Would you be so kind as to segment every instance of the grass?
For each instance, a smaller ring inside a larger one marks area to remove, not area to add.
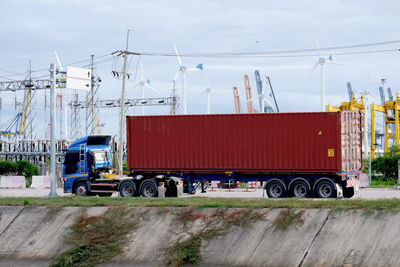
[[[278,228],[276,229],[284,230],[288,229],[288,227],[294,224],[299,225],[303,225],[304,221],[302,217],[304,210],[300,210],[298,211],[288,208],[280,210],[280,213],[274,221],[273,224]]]
[[[333,199],[327,200],[299,199],[292,198],[275,200],[273,199],[249,199],[227,198],[204,198],[200,197],[184,198],[169,198],[165,199],[151,198],[122,198],[80,197],[75,196],[71,197],[38,198],[38,197],[29,198],[25,197],[10,197],[0,198],[0,206],[49,206],[62,207],[73,206],[86,207],[99,206],[122,207],[191,207],[196,209],[207,208],[287,208],[298,209],[302,208],[307,209],[311,208],[343,210],[353,210],[357,209],[364,210],[377,210],[400,211],[400,199],[378,199],[374,200],[358,199],[351,199],[337,200]]]
[[[376,180],[372,180],[370,186],[369,184],[369,188],[393,188],[397,183],[393,181],[388,181]]]
[[[73,225],[71,233],[67,241],[72,247],[56,258],[50,266],[55,267],[84,266],[94,266],[98,264],[108,262],[109,260],[123,252],[123,247],[128,240],[126,236],[128,233],[136,228],[136,223],[128,218],[125,218],[126,211],[123,209],[112,208],[101,216],[90,216],[92,217],[83,216]]]
[[[168,264],[171,264],[175,266],[188,265],[196,265],[200,263],[201,259],[200,250],[202,242],[200,235],[195,235],[182,242],[177,242],[171,247],[167,248],[167,252]]]
[[[168,263],[175,266],[188,265],[198,265],[201,261],[201,255],[200,253],[202,242],[222,235],[228,232],[231,226],[251,227],[252,223],[261,220],[265,220],[265,212],[261,212],[257,210],[243,209],[233,209],[233,210],[218,208],[210,212],[206,212],[203,210],[195,210],[192,208],[182,210],[176,214],[177,221],[181,223],[184,227],[184,231],[190,237],[184,240],[177,240],[172,246],[167,248],[166,252]],[[194,223],[199,220],[200,220],[203,226],[197,233],[188,232],[193,228],[187,226]]]

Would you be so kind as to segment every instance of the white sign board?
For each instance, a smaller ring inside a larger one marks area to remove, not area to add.
[[[69,67],[68,65],[67,69],[66,80],[66,88],[69,89],[80,90],[89,91],[91,88],[91,71],[90,69],[75,67]]]

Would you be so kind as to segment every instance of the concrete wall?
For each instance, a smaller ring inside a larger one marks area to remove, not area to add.
[[[259,209],[264,215],[264,220],[257,220],[244,226],[231,226],[223,235],[203,241],[201,249],[202,266],[218,265],[227,266],[390,266],[397,266],[400,261],[398,250],[400,246],[400,228],[396,226],[400,220],[400,214],[394,213],[364,214],[360,211],[335,212],[315,209],[301,211],[300,220],[296,221],[285,229],[280,229],[275,222],[282,214],[282,209]],[[93,208],[70,207],[64,208],[34,207],[0,207],[0,264],[15,264],[28,262],[34,266],[45,266],[57,255],[68,248],[64,242],[69,230],[79,216],[85,215],[100,215],[108,209],[103,207]],[[139,228],[128,236],[129,242],[124,250],[124,254],[117,257],[109,265],[133,266],[131,265],[152,266],[166,265],[165,252],[176,240],[183,240],[200,231],[205,226],[201,216],[185,225],[177,217],[185,208],[169,208],[161,210],[156,208],[136,208],[129,211],[139,221]],[[205,209],[197,212],[210,216],[216,209]]]

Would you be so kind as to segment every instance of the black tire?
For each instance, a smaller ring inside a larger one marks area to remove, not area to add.
[[[123,182],[122,182],[119,188],[119,192],[121,197],[134,197],[136,193],[136,187],[135,183],[134,183],[130,181],[125,181]]]
[[[269,198],[282,198],[286,196],[286,190],[283,184],[279,181],[272,181],[268,183],[266,187],[266,192]]]
[[[77,196],[85,196],[89,195],[87,183],[83,181],[79,182],[77,182],[76,186],[75,184],[75,189],[74,191]]]
[[[335,187],[332,182],[331,182],[327,180],[323,180],[318,183],[315,189],[315,196],[319,198],[332,198],[336,197],[336,192]]]
[[[157,197],[158,195],[158,188],[155,180],[153,179],[148,179],[150,180],[146,180],[141,184],[140,189],[140,195],[144,197]]]
[[[355,193],[354,191],[354,187],[350,187],[348,188],[344,187],[343,190],[343,197],[345,198],[349,198],[353,197]]]
[[[292,197],[301,198],[305,198],[309,196],[309,189],[310,191],[308,184],[304,181],[298,180],[300,181],[297,181],[293,182],[290,188],[290,194]]]

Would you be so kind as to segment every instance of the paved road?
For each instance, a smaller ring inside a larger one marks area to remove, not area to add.
[[[189,195],[185,194],[184,197],[194,197],[192,196],[201,197],[215,197],[238,198],[266,198],[266,195],[263,196],[263,190],[260,189],[256,190],[249,190],[249,192],[243,191],[239,191],[236,189],[230,191],[226,190],[212,191],[207,191],[207,193],[197,193],[194,195]],[[400,198],[400,190],[391,189],[373,188],[365,188],[360,190],[359,196],[353,198],[371,199],[392,198]],[[26,188],[22,189],[0,189],[0,197],[37,197],[48,196],[50,189],[35,189]],[[71,194],[64,194],[62,188],[57,188],[57,193],[61,196],[67,196]],[[117,194],[112,195],[117,197]]]

